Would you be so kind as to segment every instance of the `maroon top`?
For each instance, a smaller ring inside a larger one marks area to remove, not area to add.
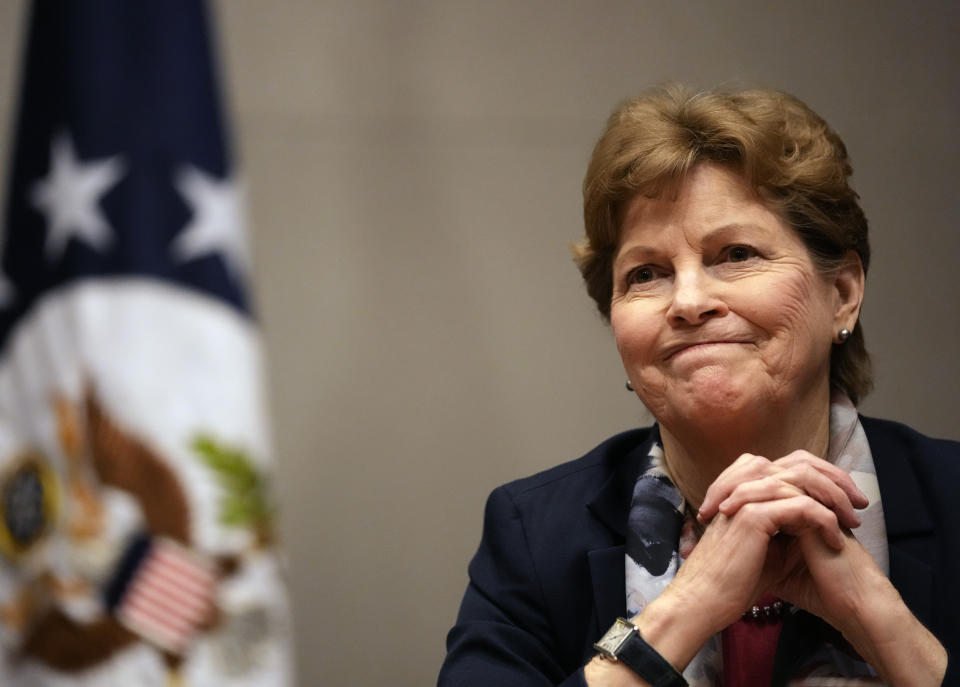
[[[783,625],[781,613],[776,613],[773,618],[741,619],[725,629],[722,634],[723,687],[769,687],[773,676],[774,661],[778,640]],[[777,600],[774,596],[766,594],[756,602],[761,607],[768,606]]]

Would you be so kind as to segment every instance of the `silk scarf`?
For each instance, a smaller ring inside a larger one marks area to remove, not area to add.
[[[669,476],[658,431],[655,426],[646,456],[633,489],[628,524],[625,561],[627,610],[630,617],[640,613],[671,581],[697,542],[695,514],[688,509],[684,498]],[[885,574],[889,574],[887,542],[876,472],[867,439],[853,403],[842,392],[835,392],[831,400],[828,461],[846,471],[870,501],[867,508],[858,512],[862,524],[852,534],[867,550]],[[792,676],[791,685],[830,685],[879,684],[872,669],[843,642],[825,638]],[[722,665],[721,635],[717,634],[707,641],[684,671],[684,677],[692,687],[721,687]]]

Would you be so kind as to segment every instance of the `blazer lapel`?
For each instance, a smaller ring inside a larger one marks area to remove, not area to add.
[[[626,615],[625,568],[625,544],[605,549],[595,550],[588,552],[588,560],[590,569],[593,595],[596,612],[596,625],[594,629],[598,637],[609,628],[617,618]]]
[[[588,505],[588,509],[593,516],[615,534],[614,540],[620,543],[612,547],[599,548],[588,552],[588,563],[590,571],[594,604],[596,611],[596,625],[594,629],[598,636],[607,630],[617,617],[626,615],[625,548],[626,531],[633,488],[651,445],[652,438],[642,442],[620,459],[608,479]],[[649,436],[656,436],[655,430]]]
[[[870,446],[878,478],[887,533],[891,580],[914,615],[928,627],[932,623],[934,609],[933,584],[933,570],[937,563],[933,518],[930,513],[918,478],[906,456],[911,449],[901,444],[898,436],[891,433],[882,425],[861,417]]]

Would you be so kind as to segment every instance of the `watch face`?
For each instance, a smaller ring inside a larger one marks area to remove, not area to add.
[[[618,654],[619,650],[632,633],[636,632],[636,627],[632,624],[619,617],[614,624],[595,645],[595,648],[606,656],[615,658]]]

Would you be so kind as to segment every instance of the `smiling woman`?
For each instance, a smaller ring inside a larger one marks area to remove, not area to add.
[[[869,258],[866,221],[848,181],[851,169],[843,143],[819,116],[790,95],[768,90],[698,93],[672,86],[644,94],[615,110],[597,144],[584,183],[585,239],[576,252],[588,290],[612,328],[630,387],[658,421],[653,427],[619,434],[577,460],[495,490],[488,501],[483,539],[470,568],[470,581],[449,646],[439,685],[723,685],[848,684],[938,685],[958,678],[948,672],[948,651],[960,651],[958,529],[951,524],[951,485],[960,481],[960,444],[927,438],[902,425],[860,417],[854,405],[869,389],[871,377],[859,316]]]
[[[730,169],[707,162],[693,169],[675,197],[650,199],[639,195],[629,203],[624,217],[618,251],[614,258],[610,322],[632,387],[657,420],[674,476],[697,503],[748,435],[753,452],[769,455],[796,447],[821,455],[826,447],[830,387],[828,375],[833,336],[842,329],[854,330],[863,292],[863,270],[854,253],[843,267],[825,276],[818,273],[802,240]],[[677,441],[677,436],[705,438],[706,446]],[[785,430],[775,431],[785,416],[800,420]],[[679,459],[678,453],[689,449],[699,456]],[[689,476],[681,466],[697,466]]]

